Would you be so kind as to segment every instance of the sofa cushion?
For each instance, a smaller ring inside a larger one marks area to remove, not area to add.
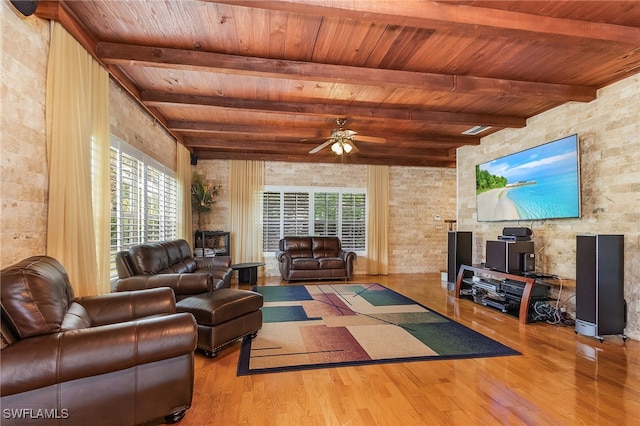
[[[82,329],[92,327],[92,322],[90,316],[85,308],[80,304],[76,302],[72,302],[67,313],[66,314],[61,325],[61,330],[65,331]]]
[[[286,237],[280,241],[280,250],[288,252],[292,259],[299,258],[313,258],[313,250],[311,237]]]
[[[325,237],[321,237],[319,238],[312,238],[313,257],[316,258],[337,257],[340,250],[341,246],[339,238]]]
[[[190,273],[194,272],[196,268],[195,265],[196,265],[195,260],[191,259],[190,260],[182,261],[179,262],[171,265],[169,269],[170,269],[171,273]]]
[[[180,249],[178,245],[175,241],[167,241],[159,243],[160,247],[161,246],[165,249],[167,253],[168,265],[171,266],[181,262],[183,259]]]
[[[319,269],[319,261],[315,259],[311,258],[295,258],[291,260],[291,269],[296,270],[315,270]]]
[[[333,257],[326,257],[328,258],[324,258],[318,259],[319,269],[344,269],[345,267],[345,263],[341,258]]]
[[[65,270],[57,260],[47,256],[33,256],[2,270],[1,300],[3,317],[7,319],[17,336],[23,339],[29,337],[53,333],[61,330],[61,325],[74,297],[72,288]]]
[[[137,274],[153,274],[160,273],[168,269],[170,265],[169,264],[167,252],[161,245],[155,244],[142,244],[129,248],[129,257],[135,269]]]

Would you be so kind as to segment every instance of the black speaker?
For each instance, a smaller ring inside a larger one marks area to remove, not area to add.
[[[523,227],[505,227],[504,229],[503,227],[502,235],[508,236],[525,237],[533,235],[531,229]]]
[[[626,339],[623,333],[626,322],[626,306],[624,298],[624,235],[577,235],[576,248],[576,319],[575,332],[588,336],[595,337],[602,341],[604,335],[616,334],[621,335]]]
[[[11,2],[17,10],[18,10],[25,16],[29,16],[36,12],[39,0],[11,0]]]
[[[461,265],[472,265],[472,232],[464,231],[449,231],[448,234],[447,270],[447,280],[449,284],[455,284],[459,270]]]
[[[195,166],[196,164],[197,166],[198,159],[198,155],[196,154],[191,154],[191,162],[190,164]]]

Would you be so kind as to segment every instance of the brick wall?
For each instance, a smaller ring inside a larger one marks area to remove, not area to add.
[[[576,234],[625,234],[625,297],[629,305],[629,319],[626,333],[636,339],[640,339],[640,315],[638,304],[640,295],[640,180],[640,75],[636,75],[599,90],[597,99],[588,103],[569,103],[529,119],[526,128],[502,131],[482,139],[482,145],[458,149],[458,215],[459,229],[474,231],[474,263],[484,261],[484,245],[486,240],[495,239],[505,226],[531,226],[535,235],[534,241],[539,269],[567,278],[575,279],[575,264]],[[496,158],[572,134],[579,134],[582,214],[580,219],[537,221],[532,224],[515,222],[483,223],[476,222],[475,165]],[[560,298],[569,300],[570,308],[574,306],[573,292],[567,291]]]

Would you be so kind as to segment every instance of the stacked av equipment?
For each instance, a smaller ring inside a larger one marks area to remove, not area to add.
[[[486,247],[485,266],[490,269],[513,274],[518,274],[526,272],[525,268],[531,268],[535,269],[535,264],[530,259],[528,255],[534,253],[534,243],[529,241],[499,240],[497,241],[486,241]]]
[[[624,298],[624,235],[578,235],[576,250],[576,319],[575,332],[599,339],[602,343],[604,335],[618,334],[625,340],[624,329],[626,325],[626,306]]]
[[[448,231],[447,273],[448,290],[452,290],[455,288],[455,284],[460,266],[464,264],[467,265],[472,265],[472,232],[464,231]]]
[[[502,235],[497,237],[499,240],[512,241],[530,241],[532,233],[531,229],[522,227],[504,227],[503,230]]]

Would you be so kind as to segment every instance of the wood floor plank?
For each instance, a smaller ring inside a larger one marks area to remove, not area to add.
[[[196,353],[194,399],[180,426],[225,425],[467,425],[634,425],[640,423],[640,342],[608,336],[601,342],[574,333],[573,328],[541,323],[521,325],[516,318],[466,300],[457,300],[440,281],[440,274],[386,276],[356,276],[349,283],[379,283],[405,295],[450,318],[522,353],[522,355],[461,360],[443,360],[371,365],[243,376],[236,375],[240,344],[236,342],[223,350],[213,360]],[[280,279],[260,277],[257,285],[283,285]]]

